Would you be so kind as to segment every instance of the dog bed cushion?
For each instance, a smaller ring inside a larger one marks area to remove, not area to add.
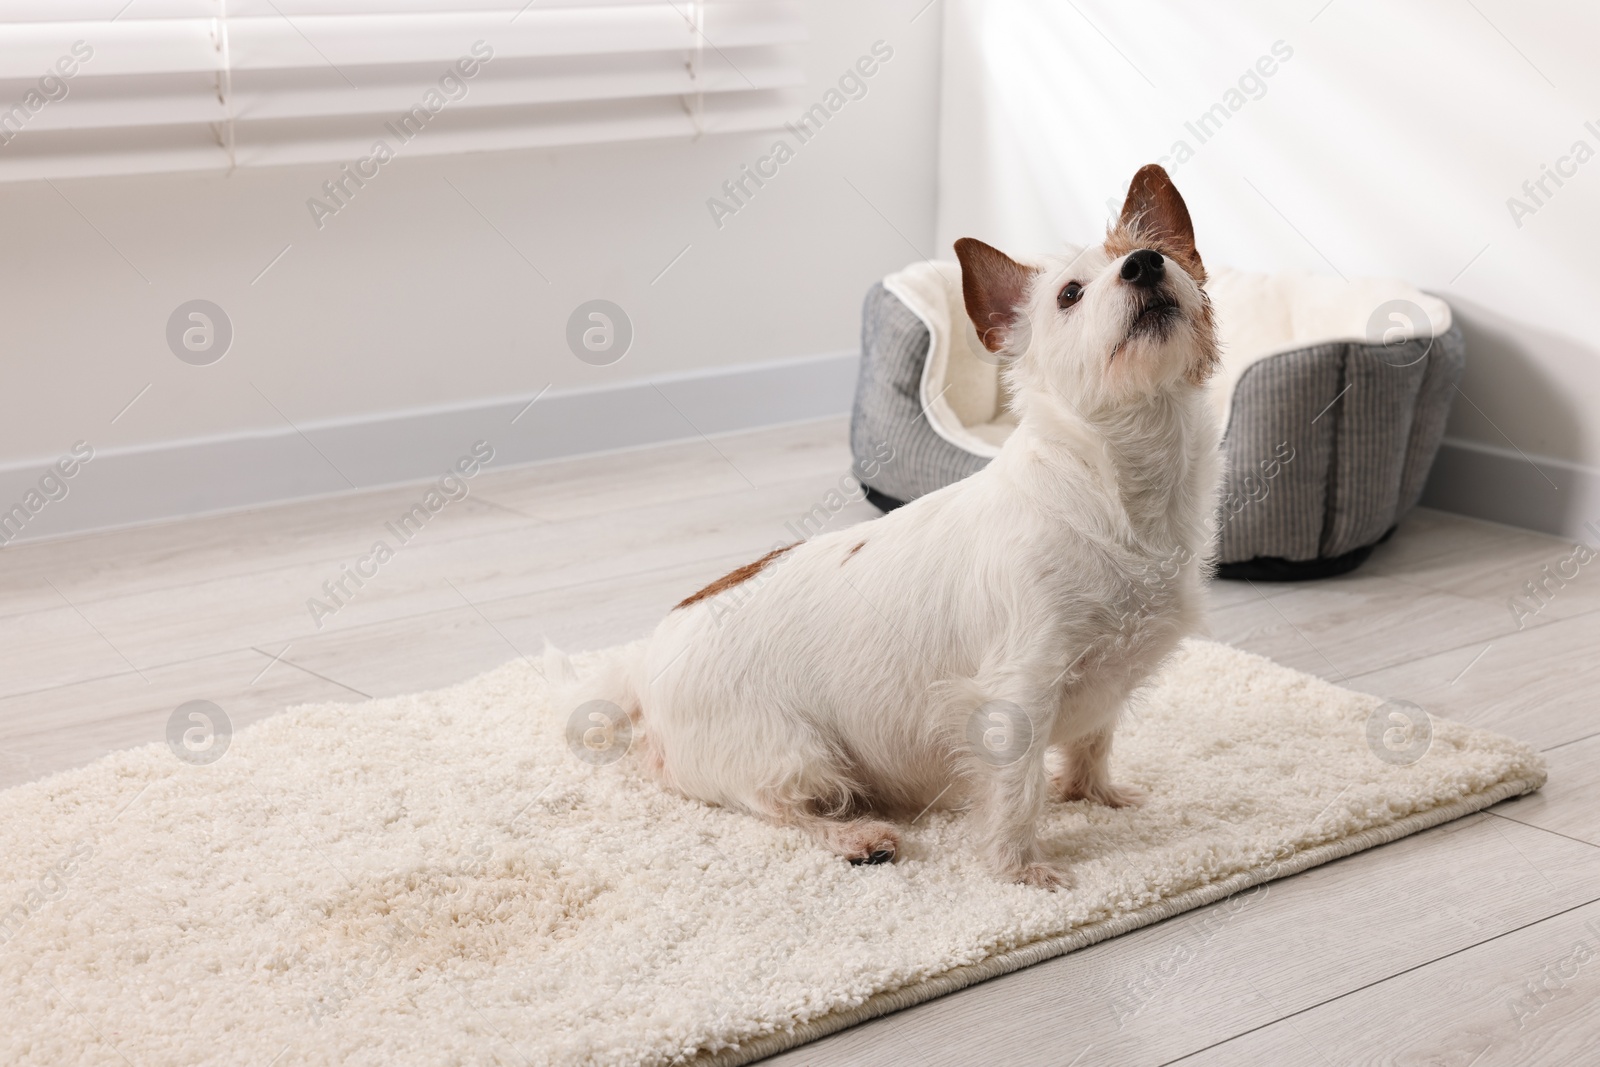
[[[1228,468],[1222,496],[1219,560],[1224,576],[1277,578],[1320,577],[1358,564],[1417,501],[1442,436],[1453,389],[1464,363],[1464,347],[1447,303],[1403,282],[1377,279],[1344,280],[1307,274],[1268,275],[1218,268],[1209,280],[1224,362],[1209,391],[1223,434]],[[982,347],[962,303],[959,265],[953,261],[922,261],[891,275],[869,292],[864,306],[861,369],[852,426],[852,444],[866,488],[879,507],[891,507],[945,486],[985,466],[1015,427],[996,357]]]

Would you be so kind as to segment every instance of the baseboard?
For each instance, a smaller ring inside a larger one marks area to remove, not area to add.
[[[1595,535],[1584,529],[1586,522],[1600,524],[1600,471],[1573,463],[1472,442],[1446,438],[1435,461],[1420,503],[1426,506],[1567,538],[1592,540]]]
[[[83,533],[429,479],[442,473],[480,439],[494,444],[496,468],[839,415],[851,408],[859,355],[847,352],[692,372],[592,389],[548,391],[529,407],[533,395],[386,416],[301,425],[304,436],[292,429],[101,451],[67,483],[68,494],[33,513],[8,544]],[[1593,537],[1583,524],[1600,521],[1600,471],[1568,462],[1456,439],[1444,440],[1422,497],[1425,506],[1563,537]],[[0,467],[0,519],[34,489],[54,457]]]
[[[850,352],[706,370],[598,388],[561,391],[511,398],[369,418],[303,425],[294,429],[117,449],[102,449],[66,483],[67,495],[30,513],[20,529],[0,525],[0,538],[13,533],[9,544],[431,479],[442,475],[480,439],[493,444],[495,468],[826,417],[850,410],[859,356]],[[55,457],[0,467],[0,521],[33,490]]]

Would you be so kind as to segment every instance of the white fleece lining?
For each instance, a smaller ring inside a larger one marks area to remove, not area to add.
[[[954,261],[920,261],[884,279],[885,289],[899,299],[926,326],[931,340],[920,378],[920,401],[935,433],[957,447],[988,459],[997,455],[1005,434],[994,440],[994,428],[1009,416],[1004,413],[997,369],[984,363],[971,347],[981,345],[964,307],[959,264]],[[953,340],[964,341],[956,359],[952,360]]]
[[[663,793],[631,756],[601,767],[574,759],[563,736],[573,709],[555,706],[538,671],[520,659],[452,689],[354,704],[301,707],[239,732],[221,761],[200,768],[180,763],[163,743],[109,755],[89,766],[0,793],[1,990],[13,1021],[0,1030],[0,1063],[132,1062],[148,1067],[247,1061],[370,1065],[480,1061],[665,1064],[678,1058],[737,1065],[878,1014],[1156,921],[1251,886],[1454,818],[1543,784],[1543,762],[1528,746],[1461,724],[1434,718],[1431,748],[1409,767],[1379,759],[1367,745],[1367,722],[1380,701],[1216,643],[1189,641],[1119,732],[1114,774],[1153,791],[1144,809],[1115,811],[1080,803],[1050,806],[1041,836],[1073,862],[1077,886],[1057,894],[993,881],[959,815],[933,811],[908,828],[896,864],[852,869],[795,833]],[[595,670],[620,651],[577,657],[579,671]]]
[[[1222,426],[1227,426],[1235,386],[1248,368],[1263,359],[1328,343],[1368,343],[1369,319],[1388,301],[1406,300],[1420,308],[1429,320],[1424,324],[1399,318],[1385,324],[1388,340],[1439,336],[1451,327],[1451,310],[1445,302],[1399,280],[1335,278],[1307,273],[1260,274],[1221,268],[1209,271],[1208,289],[1214,308],[1224,362],[1207,390]],[[974,455],[993,458],[1016,423],[1005,409],[998,384],[998,367],[977,355],[979,342],[964,308],[958,262],[922,260],[884,278],[884,287],[899,299],[928,327],[932,343],[923,366],[920,393],[931,426],[941,438]],[[1063,253],[1072,256],[1081,250],[1069,247]],[[953,341],[971,335],[965,346]]]

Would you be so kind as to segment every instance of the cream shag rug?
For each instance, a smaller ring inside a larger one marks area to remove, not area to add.
[[[1046,839],[1075,862],[1077,888],[1057,894],[994,882],[978,862],[959,815],[927,815],[910,828],[897,864],[851,868],[793,833],[664,794],[628,758],[600,767],[575,758],[563,737],[571,708],[552,707],[539,672],[518,661],[451,689],[360,704],[304,706],[240,732],[217,762],[191,766],[157,743],[0,794],[0,996],[6,1005],[0,1061],[9,1064],[480,1064],[744,1062],[849,1024],[1170,916],[1255,884],[1417,831],[1540,786],[1544,766],[1526,745],[1436,718],[1429,743],[1366,697],[1221,645],[1191,641],[1117,737],[1116,776],[1151,790],[1145,809],[1116,811],[1075,803],[1051,808]],[[576,658],[581,671],[614,651]]]

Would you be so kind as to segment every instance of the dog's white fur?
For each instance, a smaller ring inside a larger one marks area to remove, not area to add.
[[[1184,243],[1189,217],[1160,167],[1143,169],[1113,240],[1070,261],[1054,256],[1014,270],[1027,280],[1019,306],[978,323],[980,335],[1004,355],[1019,426],[987,469],[871,522],[817,537],[768,562],[735,602],[722,591],[671,611],[624,671],[601,688],[641,725],[646,760],[668,787],[694,798],[804,829],[852,861],[881,862],[899,847],[895,826],[873,815],[911,817],[930,805],[970,805],[975,837],[1000,877],[1049,887],[1068,883],[1065,866],[1043,853],[1035,828],[1048,799],[1082,799],[1117,806],[1141,802],[1142,791],[1113,784],[1107,774],[1112,732],[1129,697],[1198,624],[1220,469],[1217,427],[1200,391],[1216,350],[1198,255],[1186,272],[1170,252]],[[1179,310],[1164,331],[1131,330],[1144,292],[1122,279],[1120,248],[1149,237],[1169,249],[1163,286]],[[993,722],[1035,738],[1016,759],[984,758],[970,741]],[[963,241],[970,310],[994,276],[994,250]],[[1071,280],[1085,285],[1079,302],[1062,310],[1057,296]],[[1019,708],[1024,721],[997,720],[995,708]]]

